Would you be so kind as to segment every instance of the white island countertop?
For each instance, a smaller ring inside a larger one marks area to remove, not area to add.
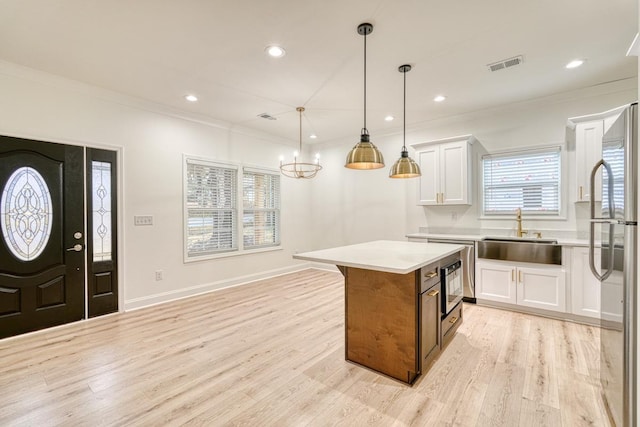
[[[463,245],[396,241],[379,240],[370,242],[296,254],[292,257],[297,259],[364,269],[401,274],[407,274],[433,262],[465,249]]]

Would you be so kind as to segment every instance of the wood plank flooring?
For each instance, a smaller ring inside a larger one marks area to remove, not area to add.
[[[312,269],[131,312],[113,315],[0,341],[0,425],[62,425],[85,426],[114,425],[301,426],[355,425],[394,426],[608,426],[599,396],[598,328],[467,304],[463,326],[429,371],[412,387],[344,361],[344,281],[340,274]]]

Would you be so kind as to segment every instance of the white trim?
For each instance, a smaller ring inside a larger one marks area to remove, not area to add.
[[[216,290],[245,285],[254,282],[308,269],[313,268],[312,263],[303,263],[294,265],[257,273],[198,285],[171,291],[164,292],[148,296],[130,299],[125,301],[125,311],[129,311],[186,298],[211,292]]]
[[[580,116],[569,118],[567,120],[567,127],[572,130],[575,130],[577,124],[590,121],[603,120],[609,117],[619,114],[623,111],[630,106],[630,104],[626,104],[603,112]]]

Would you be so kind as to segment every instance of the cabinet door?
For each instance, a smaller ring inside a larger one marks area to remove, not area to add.
[[[439,158],[439,146],[431,146],[416,153],[419,165],[420,165],[422,176],[421,174],[419,185],[419,205],[435,205],[439,203],[440,183]]]
[[[440,145],[440,186],[442,195],[441,203],[446,204],[470,204],[468,193],[468,145],[466,141],[459,141]]]
[[[420,331],[421,339],[420,345],[421,351],[421,372],[425,373],[429,364],[437,355],[440,351],[440,322],[441,318],[440,311],[440,300],[441,296],[439,290],[440,284],[421,294],[421,327]]]
[[[600,318],[601,285],[599,281],[591,272],[589,265],[589,249],[582,247],[576,247],[572,249],[571,262],[571,275],[570,280],[572,304],[571,310],[573,314],[592,317],[596,318]],[[595,256],[596,267],[600,268],[600,249],[596,249]]]
[[[516,275],[516,268],[512,266],[485,260],[477,260],[476,265],[476,298],[514,304],[517,302],[516,293],[516,285],[515,281]]]
[[[590,201],[590,175],[593,167],[601,158],[603,131],[603,120],[597,120],[588,122],[580,123],[576,124],[576,147],[575,151],[576,157],[576,201]],[[599,170],[596,176],[595,185],[596,185],[595,192],[596,201],[601,201],[602,197],[601,184],[601,170]]]
[[[519,267],[517,271],[517,303],[525,306],[555,311],[565,312],[566,306],[565,271],[560,267],[551,266],[547,268],[543,267]]]

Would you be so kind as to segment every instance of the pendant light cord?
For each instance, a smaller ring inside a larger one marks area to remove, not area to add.
[[[302,111],[300,108],[299,113],[299,155],[302,156],[302,115]]]
[[[366,123],[366,111],[367,99],[366,97],[367,91],[367,43],[366,45],[367,34],[365,30],[364,39],[364,123],[363,134],[368,133]]]
[[[403,87],[403,145],[402,152],[406,152],[407,151],[405,141],[406,143],[406,75],[407,71],[405,70],[403,73],[404,80]]]

